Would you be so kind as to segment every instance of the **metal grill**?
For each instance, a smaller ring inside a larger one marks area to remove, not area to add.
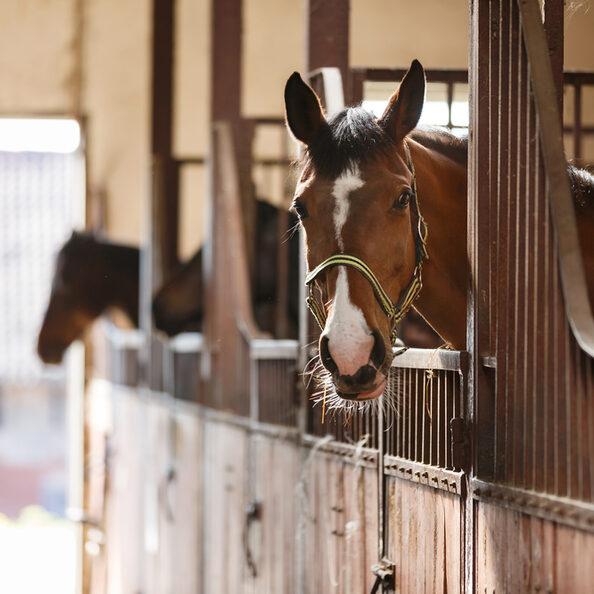
[[[253,340],[250,345],[250,361],[251,417],[259,421],[292,427],[296,426],[298,403],[296,395],[296,382],[298,343],[293,340]]]
[[[401,457],[413,461],[450,469],[457,467],[452,460],[451,435],[450,426],[452,419],[461,418],[463,411],[463,398],[460,374],[457,370],[407,368],[393,368],[390,380],[390,389],[396,396],[396,404],[394,408],[389,408],[385,421],[386,426],[385,449],[386,454]]]
[[[377,415],[374,411],[356,412],[340,410],[336,411],[324,411],[322,415],[322,403],[315,406],[310,406],[308,422],[309,427],[308,432],[313,435],[320,437],[332,436],[334,440],[352,445],[357,444],[363,440],[366,448],[378,449],[378,420]]]
[[[478,477],[517,487],[589,501],[594,497],[593,443],[594,411],[592,400],[594,376],[592,362],[577,346],[568,324],[561,291],[558,260],[548,199],[546,178],[539,140],[540,123],[535,111],[533,93],[517,3],[513,0],[490,3],[490,13],[481,12],[480,35],[486,38],[484,60],[478,59],[477,92],[489,101],[489,109],[476,114],[476,162],[486,164],[475,187],[477,194],[477,237],[489,238],[477,243],[477,267],[478,291],[487,297],[478,303],[478,352],[489,354],[482,359],[478,408]]]

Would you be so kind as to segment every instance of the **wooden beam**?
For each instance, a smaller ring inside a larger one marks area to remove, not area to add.
[[[340,69],[343,81],[347,81],[349,64],[349,26],[350,0],[307,0],[306,9],[306,67],[307,73],[322,67],[336,67]]]

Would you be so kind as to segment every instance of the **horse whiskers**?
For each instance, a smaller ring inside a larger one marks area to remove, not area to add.
[[[319,404],[323,406],[325,417],[328,412],[334,415],[340,412],[345,414],[345,417],[354,413],[365,413],[369,412],[377,414],[381,411],[390,425],[401,414],[400,403],[405,390],[403,369],[395,368],[390,368],[387,384],[384,394],[375,400],[359,401],[348,401],[337,395],[331,373],[324,367],[318,353],[308,361],[302,374],[308,387],[314,382],[315,390],[311,396],[314,406]],[[314,346],[314,341],[308,347]]]
[[[286,243],[292,239],[299,230],[300,226],[300,224],[298,220],[297,223],[296,223],[286,231],[282,239],[282,243]]]

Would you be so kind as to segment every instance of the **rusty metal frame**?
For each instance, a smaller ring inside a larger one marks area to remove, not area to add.
[[[557,243],[561,278],[568,319],[578,344],[589,356],[594,357],[594,321],[588,295],[585,274],[578,238],[575,213],[569,182],[566,170],[561,122],[558,106],[557,96],[539,4],[538,0],[518,0],[521,17],[521,21],[530,68],[536,106],[540,125],[541,147],[545,163],[548,191]]]
[[[384,473],[388,476],[392,476],[404,480],[421,484],[464,497],[466,492],[465,487],[465,473],[462,471],[449,470],[435,466],[412,461],[401,457],[385,455],[384,460]]]
[[[496,504],[503,507],[526,514],[584,530],[594,533],[594,505],[586,503],[570,498],[538,493],[533,491],[502,485],[481,480],[473,477],[470,481],[470,490],[473,500]]]

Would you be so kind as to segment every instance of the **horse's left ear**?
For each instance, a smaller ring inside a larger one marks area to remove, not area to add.
[[[319,128],[325,121],[320,102],[318,97],[311,87],[304,82],[299,73],[295,72],[288,80],[286,84],[284,93],[287,124],[291,132],[296,139],[308,145],[312,142]]]
[[[379,123],[394,142],[399,143],[410,132],[416,127],[422,112],[425,95],[425,76],[424,69],[416,58],[402,80],[399,89],[392,95]]]

